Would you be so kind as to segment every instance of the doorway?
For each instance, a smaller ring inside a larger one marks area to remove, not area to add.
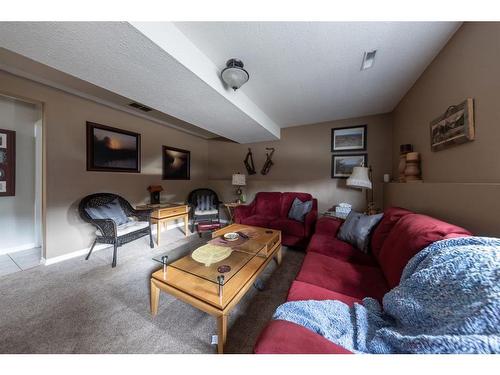
[[[43,114],[42,105],[32,102],[0,94],[0,131],[10,131],[11,136],[14,141],[10,144],[6,142],[0,150],[0,169],[8,169],[14,182],[14,189],[9,189],[9,195],[0,194],[0,277],[32,268],[40,265],[43,251],[42,208],[42,134],[43,130],[42,123]],[[0,181],[7,178],[5,171],[0,170]],[[13,150],[8,148],[14,146]]]

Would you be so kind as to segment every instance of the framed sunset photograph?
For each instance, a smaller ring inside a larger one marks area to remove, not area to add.
[[[332,161],[331,178],[348,178],[352,173],[354,167],[358,166],[367,165],[367,154],[345,154],[343,155],[332,155]]]
[[[163,162],[163,180],[190,180],[190,151],[172,147],[166,146],[162,146]]]
[[[141,143],[140,134],[103,125],[90,122],[87,122],[87,171],[94,171],[125,172],[140,173],[140,145]]]

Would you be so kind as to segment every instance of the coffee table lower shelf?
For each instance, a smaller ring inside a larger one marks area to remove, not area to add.
[[[279,266],[282,258],[281,239],[271,250],[266,257],[255,257],[236,275],[223,287],[228,290],[223,294],[225,295],[220,305],[215,289],[217,285],[193,275],[186,274],[181,271],[171,267],[167,267],[166,273],[161,269],[153,273],[151,279],[151,312],[153,316],[157,315],[160,292],[161,290],[191,305],[196,308],[213,316],[217,319],[218,331],[218,353],[222,355],[227,335],[227,318],[231,311],[248,291],[255,281],[273,258],[274,258]],[[213,293],[204,293],[204,291],[211,291],[213,288]]]

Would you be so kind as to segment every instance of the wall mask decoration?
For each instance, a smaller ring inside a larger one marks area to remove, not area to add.
[[[331,131],[331,152],[348,151],[363,151],[367,149],[367,125],[358,125],[360,126],[355,126],[339,128],[333,128]]]
[[[269,172],[273,164],[272,157],[275,151],[275,149],[273,148],[266,148],[266,150],[270,150],[271,151],[270,153],[266,153],[266,160],[262,169],[261,172],[262,175],[267,175]]]
[[[140,152],[141,141],[140,134],[90,122],[87,122],[87,171],[125,172],[140,173],[140,162],[141,150]]]
[[[15,196],[15,160],[16,152],[15,148],[16,144],[16,131],[0,129],[0,196]]]
[[[475,137],[474,117],[473,108],[473,98],[468,98],[460,104],[448,107],[444,114],[430,122],[430,129],[431,147],[432,151],[438,151],[460,144],[473,141]]]
[[[167,146],[162,146],[163,160],[163,180],[190,180],[190,151]]]
[[[248,152],[244,160],[244,163],[248,174],[251,175],[256,174],[255,166],[254,165],[253,156],[250,148],[248,148]]]

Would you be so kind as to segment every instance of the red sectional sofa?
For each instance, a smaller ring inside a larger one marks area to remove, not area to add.
[[[386,292],[398,285],[403,270],[408,261],[418,252],[433,242],[447,238],[469,236],[470,232],[457,226],[443,222],[428,216],[417,214],[401,208],[389,208],[384,213],[383,218],[374,230],[371,240],[371,254],[366,254],[335,237],[343,221],[324,217],[317,221],[315,233],[312,237],[302,266],[288,293],[287,301],[312,300],[339,300],[349,305],[359,301],[366,296],[381,300]],[[254,353],[350,353],[346,349],[299,325],[287,321],[272,320],[262,332],[254,348]]]
[[[237,207],[234,212],[234,221],[237,223],[280,230],[282,231],[282,245],[289,246],[305,247],[313,233],[315,224],[317,219],[317,200],[307,193],[285,192],[261,192],[256,194],[254,201],[251,204]],[[297,198],[303,202],[313,200],[312,210],[305,217],[303,223],[288,218],[288,213],[295,198]]]

